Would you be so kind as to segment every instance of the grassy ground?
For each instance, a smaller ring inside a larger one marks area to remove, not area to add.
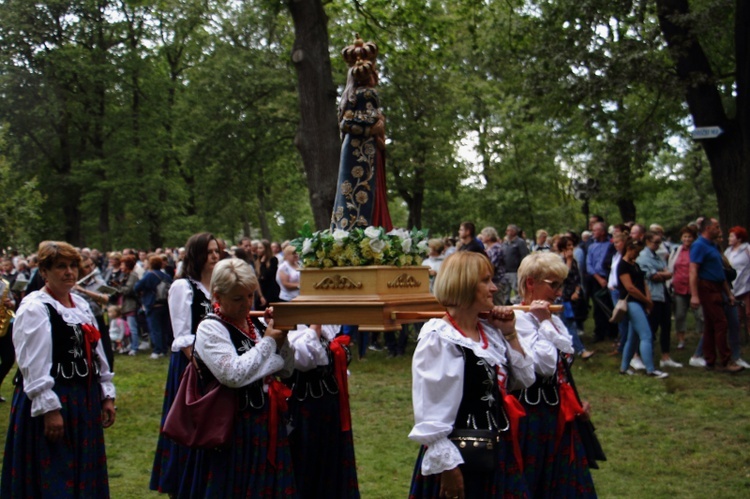
[[[581,394],[593,404],[596,430],[609,459],[593,474],[599,496],[609,498],[652,498],[747,497],[750,492],[750,372],[734,376],[712,373],[689,367],[674,371],[668,380],[653,380],[642,375],[631,377],[617,375],[618,358],[605,355],[607,346],[598,346],[600,352],[588,362],[577,361],[573,369]],[[388,359],[384,353],[369,351],[366,361],[352,361],[350,385],[356,450],[361,492],[364,499],[406,497],[418,446],[406,438],[412,424],[410,392],[410,357]],[[143,356],[117,358],[118,419],[114,427],[106,431],[111,491],[114,498],[142,497],[149,494],[148,483],[158,429],[167,359],[153,360]],[[4,443],[8,404],[0,412],[0,442]],[[687,364],[690,350],[673,353],[674,359]],[[3,395],[10,397],[9,378],[3,388]],[[694,347],[696,338],[690,336],[688,346]]]

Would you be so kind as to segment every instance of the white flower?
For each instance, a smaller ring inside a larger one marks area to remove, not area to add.
[[[349,236],[349,232],[341,229],[336,229],[333,233],[332,235],[334,239],[336,244],[339,246],[343,246],[345,241]]]
[[[379,238],[380,234],[380,229],[372,226],[370,226],[365,229],[364,233],[367,238],[374,239]]]
[[[370,247],[373,252],[374,253],[378,253],[378,254],[382,252],[386,245],[386,241],[385,241],[378,239],[370,239],[369,243]]]
[[[424,240],[422,240],[417,244],[417,248],[420,253],[422,253],[426,252],[429,248],[428,241]]]
[[[309,238],[306,238],[303,243],[302,253],[303,255],[308,254],[313,252],[313,240]]]
[[[407,237],[408,238],[404,238],[401,242],[401,247],[403,252],[408,254],[411,250],[412,243],[412,239]]]
[[[404,229],[399,228],[395,228],[390,231],[387,235],[394,236],[396,236],[402,239],[409,237],[409,232]]]

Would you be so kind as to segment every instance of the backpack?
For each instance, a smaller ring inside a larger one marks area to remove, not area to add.
[[[166,304],[168,300],[169,291],[173,282],[169,278],[169,276],[162,277],[161,275],[157,274],[157,276],[160,280],[160,281],[156,288],[155,297],[155,304]]]

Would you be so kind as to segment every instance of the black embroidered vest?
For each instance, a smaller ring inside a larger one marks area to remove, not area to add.
[[[199,324],[206,316],[212,312],[212,305],[210,299],[206,298],[202,291],[198,287],[191,279],[186,279],[191,287],[193,295],[191,306],[191,334],[195,334]]]
[[[318,366],[311,370],[304,372],[295,370],[291,378],[283,381],[292,389],[293,397],[299,401],[303,401],[310,397],[313,398],[320,398],[326,395],[337,395],[339,391],[338,383],[335,377],[334,366],[335,360],[330,348],[330,342],[324,338],[320,338],[320,342],[324,345],[328,359],[327,365],[323,366]],[[348,347],[343,346],[346,352],[347,360],[347,364],[350,359],[350,353]]]
[[[238,409],[241,411],[262,409],[266,402],[267,397],[263,389],[263,379],[259,379],[248,385],[235,389],[238,399]],[[213,314],[208,314],[204,320],[214,320],[219,322],[228,330],[232,343],[235,348],[238,355],[242,355],[256,345],[248,336],[231,324],[222,320],[217,316]],[[194,350],[194,354],[199,366],[201,377],[205,379],[215,379],[213,375]],[[257,319],[253,318],[252,320],[259,338],[262,338],[266,328]]]
[[[91,354],[93,366],[89,366],[85,351],[85,334],[80,324],[68,324],[52,305],[45,304],[50,319],[52,334],[52,366],[50,374],[57,381],[78,381],[87,378],[91,374],[98,379],[100,368],[96,351],[96,343],[91,345]]]
[[[508,418],[504,409],[495,368],[485,360],[480,358],[469,348],[458,346],[465,360],[464,380],[462,397],[454,427],[460,429],[488,429],[498,431],[506,431],[509,427]]]

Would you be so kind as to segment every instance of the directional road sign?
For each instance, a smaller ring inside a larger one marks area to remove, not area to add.
[[[697,127],[691,132],[692,138],[696,140],[711,139],[715,138],[722,134],[723,130],[718,126],[713,126],[709,127]]]

